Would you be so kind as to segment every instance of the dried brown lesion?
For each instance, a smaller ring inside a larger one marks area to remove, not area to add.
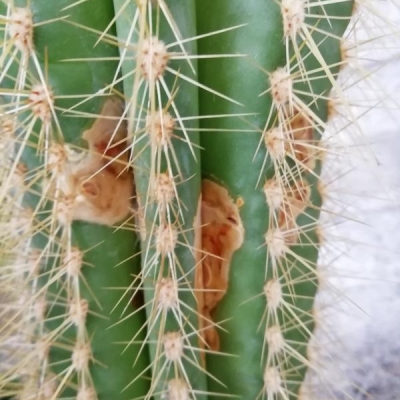
[[[311,202],[310,198],[311,194],[311,186],[305,178],[301,178],[293,183],[291,186],[284,188],[283,195],[283,201],[277,213],[277,220],[279,229],[283,232],[285,232],[285,242],[289,245],[293,245],[297,243],[300,230],[296,221],[299,216],[305,212],[306,208],[310,206]]]
[[[110,97],[103,105],[99,118],[96,119],[91,128],[83,132],[82,138],[87,141],[89,148],[89,153],[92,163],[97,162],[103,169],[112,174],[117,178],[126,177],[130,172],[128,167],[129,155],[127,140],[127,122],[122,117],[124,109],[124,103],[116,97]]]
[[[105,101],[99,116],[90,128],[83,133],[82,138],[88,142],[88,153],[77,162],[69,161],[61,173],[57,178],[59,179],[62,196],[73,199],[73,203],[71,219],[107,225],[112,225],[125,219],[132,211],[132,200],[134,192],[133,172],[128,164],[129,158],[129,147],[127,141],[127,128],[126,121],[122,118],[124,106],[123,102],[114,96]]]
[[[314,137],[314,131],[316,123],[313,121],[311,116],[307,114],[303,111],[295,108],[286,122],[286,129],[290,135],[289,139],[285,144],[285,148],[286,154],[294,160],[299,168],[308,172],[314,170],[316,161],[319,157],[318,144]]]
[[[202,185],[201,212],[201,245],[200,262],[196,272],[196,286],[199,301],[200,329],[204,341],[208,348],[215,351],[219,350],[220,345],[218,332],[213,321],[213,312],[228,290],[230,266],[233,253],[243,244],[244,231],[237,206],[229,195],[227,190],[221,186],[209,180],[203,180]]]
[[[288,135],[288,139],[285,143],[285,152],[296,164],[293,170],[293,180],[290,182],[284,182],[284,185],[279,184],[280,196],[282,200],[277,210],[277,226],[281,231],[285,233],[285,243],[289,245],[293,245],[297,243],[300,229],[296,221],[299,216],[304,213],[307,207],[311,206],[311,187],[306,176],[314,171],[318,160],[322,159],[323,153],[318,141],[315,137],[315,128],[316,124],[311,115],[295,107],[288,113],[288,117],[285,123],[285,129]]]

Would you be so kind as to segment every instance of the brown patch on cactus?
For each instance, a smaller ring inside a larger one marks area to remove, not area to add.
[[[287,129],[290,135],[290,139],[285,144],[286,154],[296,161],[298,165],[310,171],[315,168],[316,154],[314,135],[314,131],[313,124],[310,117],[306,116],[304,112],[295,109],[292,116],[287,123]]]
[[[106,171],[97,172],[99,168],[95,168],[90,165],[87,165],[75,170],[69,177],[67,185],[75,197],[72,213],[72,219],[107,225],[112,225],[119,222],[128,216],[131,211],[131,199],[133,192],[133,176],[129,175],[125,178],[117,178],[113,174]]]
[[[110,97],[104,104],[101,111],[100,116],[94,123],[90,129],[85,131],[82,136],[88,143],[89,147],[89,151],[93,162],[96,160],[109,172],[118,177],[130,175],[127,167],[129,156],[129,152],[127,149],[127,125],[125,120],[121,119],[124,108],[124,103],[115,97]]]
[[[302,214],[310,203],[311,190],[309,184],[304,178],[295,182],[292,186],[285,188],[284,195],[284,199],[278,212],[278,225],[280,230],[285,233],[285,243],[288,245],[292,245],[297,243],[299,230],[296,221],[297,217]]]
[[[224,296],[228,288],[230,265],[233,253],[242,245],[244,236],[244,229],[240,217],[238,208],[229,195],[227,190],[219,185],[209,180],[203,180],[202,185],[201,217],[202,227],[202,245],[203,257],[199,274],[202,278],[203,298],[202,308],[200,312],[203,317],[204,334],[204,338],[209,348],[216,351],[219,350],[219,336],[212,322],[212,314],[218,304]]]
[[[64,194],[74,198],[72,213],[72,219],[107,225],[112,225],[126,218],[132,210],[132,198],[134,193],[133,174],[127,164],[129,154],[126,141],[127,131],[125,122],[120,122],[124,104],[115,98],[111,98],[105,102],[100,115],[91,128],[83,133],[83,138],[89,143],[89,154],[77,163],[70,162],[65,172],[60,174],[61,187]]]
[[[201,211],[202,199],[200,194],[197,211],[194,222],[194,230],[195,234],[194,241],[194,248],[196,249],[195,256],[196,265],[195,274],[195,278],[194,287],[196,298],[198,313],[198,325],[200,333],[199,348],[204,349],[206,343],[205,340],[205,334],[204,330],[205,326],[205,320],[203,316],[204,304],[204,291],[203,278],[202,259],[203,255],[201,250],[202,248],[202,236],[201,215]],[[203,367],[205,367],[205,355],[204,351],[201,351],[200,356]]]

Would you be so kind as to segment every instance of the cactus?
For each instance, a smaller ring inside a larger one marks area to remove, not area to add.
[[[234,396],[243,399],[290,400],[310,398],[304,383],[307,371],[316,371],[309,344],[317,321],[313,307],[319,284],[318,255],[321,239],[319,221],[324,194],[320,177],[326,149],[322,139],[333,107],[332,93],[344,100],[344,94],[337,77],[348,61],[343,36],[355,10],[364,12],[369,4],[363,0],[200,0],[28,1],[3,0],[2,4],[1,107],[1,256],[2,340],[0,394],[21,400],[75,398],[79,400],[140,399],[198,400]]]

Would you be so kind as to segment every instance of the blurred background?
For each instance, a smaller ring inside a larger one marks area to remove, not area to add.
[[[334,119],[326,138],[333,150],[329,154],[324,168],[324,180],[328,197],[325,206],[329,211],[325,216],[323,234],[326,238],[320,260],[322,271],[321,280],[323,287],[318,300],[318,313],[321,322],[316,332],[315,350],[318,354],[316,371],[310,374],[316,399],[400,400],[400,1],[377,0],[368,2],[379,16],[373,20],[367,18],[348,33],[348,48],[349,64],[341,77],[348,103],[339,102]],[[357,119],[358,129],[347,125],[353,119]]]

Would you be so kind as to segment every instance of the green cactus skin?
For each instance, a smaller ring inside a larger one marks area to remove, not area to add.
[[[172,60],[167,63],[168,67],[178,72],[178,78],[171,73],[163,73],[160,79],[145,79],[139,66],[146,60],[137,61],[123,60],[122,75],[135,71],[134,79],[124,81],[125,96],[131,101],[130,113],[135,116],[128,134],[132,135],[134,167],[136,188],[144,219],[142,233],[142,267],[149,332],[148,336],[153,375],[151,392],[156,400],[164,397],[170,380],[188,377],[191,391],[206,392],[206,377],[201,365],[200,354],[197,350],[199,341],[196,296],[194,289],[196,265],[194,222],[198,211],[200,188],[199,134],[197,120],[183,121],[185,131],[181,128],[179,120],[198,115],[198,91],[196,86],[184,81],[180,76],[196,77],[186,61],[174,61],[171,54]],[[183,2],[169,2],[169,11],[178,23],[180,33],[177,38],[166,17],[165,8],[154,5],[151,11],[131,3],[117,22],[118,39],[123,45],[119,47],[123,58],[126,45],[130,43],[132,48],[136,47],[137,53],[141,53],[141,46],[146,46],[146,40],[155,35],[167,46],[181,39],[195,37],[195,2],[191,0]],[[164,310],[157,314],[162,296],[157,289],[164,278],[178,282],[179,305],[169,310]],[[183,337],[186,349],[182,365],[168,357],[163,348],[163,337],[170,332],[179,332]],[[169,140],[167,126],[158,134],[167,136],[168,143],[166,147],[158,147],[151,139],[152,132],[157,130],[157,121],[150,117],[155,114],[161,121],[160,110],[162,106],[175,120],[175,128]],[[176,189],[176,198],[168,206],[157,200],[156,178],[164,173],[173,178]],[[172,226],[178,234],[177,242],[171,249],[158,249],[157,228]],[[183,45],[188,54],[197,54],[195,41]],[[138,14],[137,33],[129,40],[129,32]],[[136,88],[140,79],[148,86],[147,92]],[[115,0],[115,9],[122,9],[125,1]],[[144,109],[132,110],[132,104],[144,104]],[[170,52],[180,51],[179,46],[173,46]],[[196,60],[191,60],[192,67],[197,70]],[[198,393],[195,398],[202,399],[206,397]],[[155,98],[151,95],[153,90]],[[165,362],[167,367],[162,367]]]
[[[228,320],[224,326],[227,331],[221,332],[222,352],[238,355],[228,361],[223,357],[211,354],[206,361],[210,372],[227,385],[226,393],[236,395],[244,399],[257,398],[263,391],[268,390],[260,363],[265,363],[269,349],[265,339],[265,314],[268,307],[262,294],[264,284],[271,279],[281,279],[284,300],[296,310],[298,321],[287,322],[294,317],[285,310],[279,310],[279,322],[287,347],[293,347],[292,354],[287,350],[280,369],[288,375],[282,377],[284,394],[276,394],[277,398],[297,398],[306,369],[307,345],[314,327],[312,312],[313,302],[318,283],[316,268],[318,253],[317,223],[322,202],[317,190],[320,161],[312,172],[305,171],[304,176],[312,191],[307,207],[297,221],[300,234],[298,244],[289,248],[296,256],[286,254],[280,259],[281,267],[278,275],[273,273],[272,258],[265,243],[265,235],[274,212],[268,208],[262,185],[274,176],[274,166],[271,160],[264,168],[265,146],[257,153],[261,134],[248,132],[249,127],[244,122],[240,127],[225,120],[219,120],[216,129],[243,129],[243,132],[216,133],[212,131],[201,134],[201,144],[204,149],[201,155],[203,176],[215,180],[227,188],[233,197],[244,199],[241,215],[245,230],[245,240],[243,246],[235,254],[231,265],[230,284],[227,294],[218,308],[217,320]],[[265,71],[271,72],[285,65],[286,54],[283,37],[281,9],[274,1],[261,3],[257,1],[223,1],[217,2],[205,0],[197,3],[198,28],[200,33],[216,29],[220,24],[219,16],[224,15],[226,24],[235,25],[251,20],[250,24],[228,36],[217,38],[208,38],[199,43],[199,53],[212,52],[247,53],[260,69],[246,59],[233,62],[225,59],[199,61],[199,78],[204,84],[215,87],[229,96],[234,96],[248,108],[244,111],[256,112],[257,116],[250,120],[251,126],[262,132],[272,103],[272,95],[256,97],[266,90],[269,83]],[[332,27],[323,17],[317,27],[331,35],[342,36],[352,12],[352,1],[324,8],[327,14],[346,18],[331,21]],[[324,41],[320,48],[327,65],[336,65],[330,69],[333,77],[337,75],[341,59],[339,39],[328,37],[322,33],[313,34],[315,42]],[[311,90],[315,97],[328,94],[332,86],[327,76],[311,81],[312,76],[322,76],[316,56],[312,55],[304,60],[305,71],[317,71],[309,74]],[[200,93],[200,112],[206,114],[212,111],[223,114],[241,112],[238,107],[230,103],[213,103],[209,93]],[[327,103],[322,97],[310,107],[320,120],[327,121]],[[318,146],[317,141],[324,126],[314,128],[313,146]],[[294,89],[309,91],[307,82],[299,82]],[[301,96],[304,103],[309,104],[314,96]],[[210,391],[216,391],[219,387],[210,380]],[[208,121],[201,121],[201,128],[209,128]],[[302,48],[303,57],[309,52],[309,48]],[[322,15],[320,8],[313,13]],[[262,180],[258,183],[261,174]]]
[[[131,307],[124,311],[126,304],[118,304],[124,289],[130,287],[132,276],[138,273],[140,259],[131,257],[137,250],[137,238],[132,230],[122,228],[116,231],[112,228],[76,221],[72,228],[72,237],[70,245],[77,246],[84,254],[83,277],[80,281],[80,295],[88,301],[89,311],[86,321],[87,334],[95,362],[90,364],[90,374],[99,399],[110,399],[117,395],[120,400],[144,395],[148,390],[148,382],[144,379],[139,380],[125,391],[121,392],[135,376],[145,369],[148,363],[148,355],[146,351],[133,367],[139,345],[135,343],[123,352],[125,345],[138,330],[140,343],[144,337],[142,327],[145,321],[143,313],[135,313],[135,317],[121,322],[121,317],[135,309]],[[40,25],[41,21],[47,21],[69,14],[69,20],[102,32],[113,15],[113,4],[109,1],[102,2],[94,7],[92,1],[62,12],[64,7],[71,5],[72,1],[60,1],[50,5],[47,1],[35,0],[30,2],[34,23],[39,25],[34,30],[34,40],[35,52],[44,71],[47,62],[48,83],[56,98],[55,104],[61,112],[57,113],[65,142],[82,145],[81,136],[84,130],[91,126],[93,119],[72,117],[62,113],[82,100],[79,96],[86,96],[101,90],[110,82],[117,67],[117,61],[65,62],[72,58],[83,58],[118,57],[118,51],[115,47],[102,42],[95,46],[98,35],[64,22]],[[47,293],[49,330],[55,329],[66,321],[54,318],[57,314],[68,315],[68,291],[60,292],[60,283],[49,286],[49,274],[43,270],[42,284]],[[60,337],[56,337],[50,352],[49,362],[54,372],[61,374],[71,362],[71,348],[76,340],[77,328],[70,328]],[[27,147],[20,158],[29,169],[42,168],[43,159],[38,157],[35,150]],[[78,108],[79,112],[97,114],[102,100],[100,96]],[[48,239],[48,230],[42,230],[35,237],[34,246],[44,248]],[[25,201],[26,206],[35,207],[41,196],[27,194]],[[73,396],[77,391],[60,387],[60,396]],[[51,140],[58,142],[61,133],[54,127]],[[52,268],[59,268],[60,258],[56,257],[49,262]],[[54,246],[54,251],[61,255],[66,251],[62,244]],[[37,79],[35,65],[30,65],[29,72]],[[2,5],[3,15],[7,11]],[[3,88],[8,82],[2,82]],[[48,57],[45,63],[45,52]]]

